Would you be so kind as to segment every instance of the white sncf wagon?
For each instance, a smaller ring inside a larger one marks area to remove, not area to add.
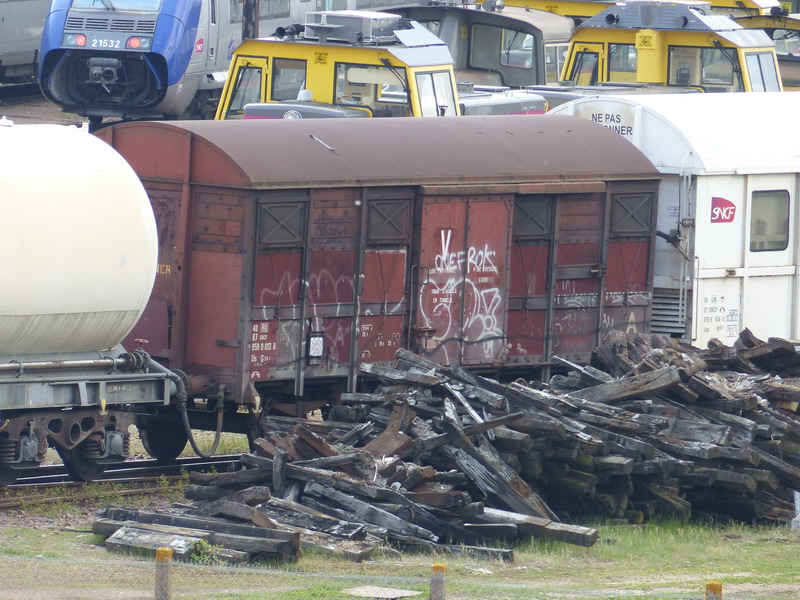
[[[797,200],[800,176],[800,120],[797,116],[798,92],[755,94],[649,94],[585,97],[554,108],[550,114],[569,114],[598,122],[620,133],[643,151],[664,176],[660,187],[651,331],[678,337],[704,347],[713,337],[730,346],[745,327],[759,337],[800,338],[798,220]]]

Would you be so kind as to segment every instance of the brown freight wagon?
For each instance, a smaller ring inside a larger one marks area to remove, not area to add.
[[[152,200],[160,233],[159,272],[149,306],[129,339],[148,339],[147,350],[158,360],[185,375],[190,397],[221,397],[238,404],[260,400],[267,407],[298,415],[329,402],[337,392],[359,390],[358,363],[392,361],[397,348],[408,348],[443,364],[457,363],[499,378],[536,375],[554,354],[581,363],[611,329],[648,330],[659,172],[629,141],[599,125],[572,117],[499,116],[419,119],[325,119],[247,121],[132,122],[103,129],[97,134],[118,150],[138,173]]]

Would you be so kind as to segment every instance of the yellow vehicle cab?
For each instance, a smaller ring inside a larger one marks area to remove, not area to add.
[[[548,108],[542,96],[526,90],[494,89],[457,89],[451,54],[443,41],[420,24],[395,14],[367,11],[321,11],[307,13],[305,25],[279,29],[274,37],[246,41],[235,51],[217,112],[216,119],[245,118],[264,118],[454,116],[465,114],[540,114]]]
[[[671,86],[670,92],[681,88],[709,92],[736,92],[781,91],[774,42],[762,30],[746,29],[726,16],[706,14],[708,2],[662,2],[655,0],[630,0],[607,8],[581,24],[573,35],[561,78],[562,82],[578,86],[647,84],[653,86]]]
[[[791,91],[800,91],[800,14],[787,14],[783,11],[777,10],[772,14],[735,18],[736,22],[748,29],[756,29],[763,30],[774,42],[780,74],[784,90]]]

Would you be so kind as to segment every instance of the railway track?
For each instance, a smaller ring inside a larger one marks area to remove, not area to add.
[[[38,84],[32,83],[28,84],[0,85],[0,117],[5,117],[15,124],[55,124],[80,126],[85,119],[78,115],[64,112],[57,106],[46,99],[42,95]]]
[[[105,473],[93,483],[120,484],[124,487],[105,490],[95,487],[89,492],[83,493],[87,486],[86,482],[71,481],[62,464],[55,464],[23,472],[15,483],[4,487],[6,497],[0,498],[0,511],[27,506],[69,501],[74,502],[84,497],[94,499],[98,498],[149,494],[163,489],[165,480],[168,486],[184,478],[183,472],[214,469],[218,472],[235,471],[239,465],[239,454],[218,456],[211,459],[189,458],[179,459],[173,464],[167,465],[161,464],[154,460],[131,461],[109,466]],[[56,488],[65,492],[55,496],[51,491]]]
[[[13,100],[38,99],[42,97],[41,91],[39,87],[38,83],[32,82],[31,83],[15,84],[0,85],[0,101]]]

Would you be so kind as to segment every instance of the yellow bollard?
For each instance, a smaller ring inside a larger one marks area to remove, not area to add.
[[[155,600],[171,600],[171,567],[173,555],[173,548],[165,547],[161,547],[156,550],[155,596]]]
[[[706,591],[705,600],[722,600],[722,583],[717,581],[711,581],[706,584]]]
[[[432,570],[430,582],[430,591],[429,600],[445,600],[445,579],[446,565],[441,563],[437,563],[432,566]]]

